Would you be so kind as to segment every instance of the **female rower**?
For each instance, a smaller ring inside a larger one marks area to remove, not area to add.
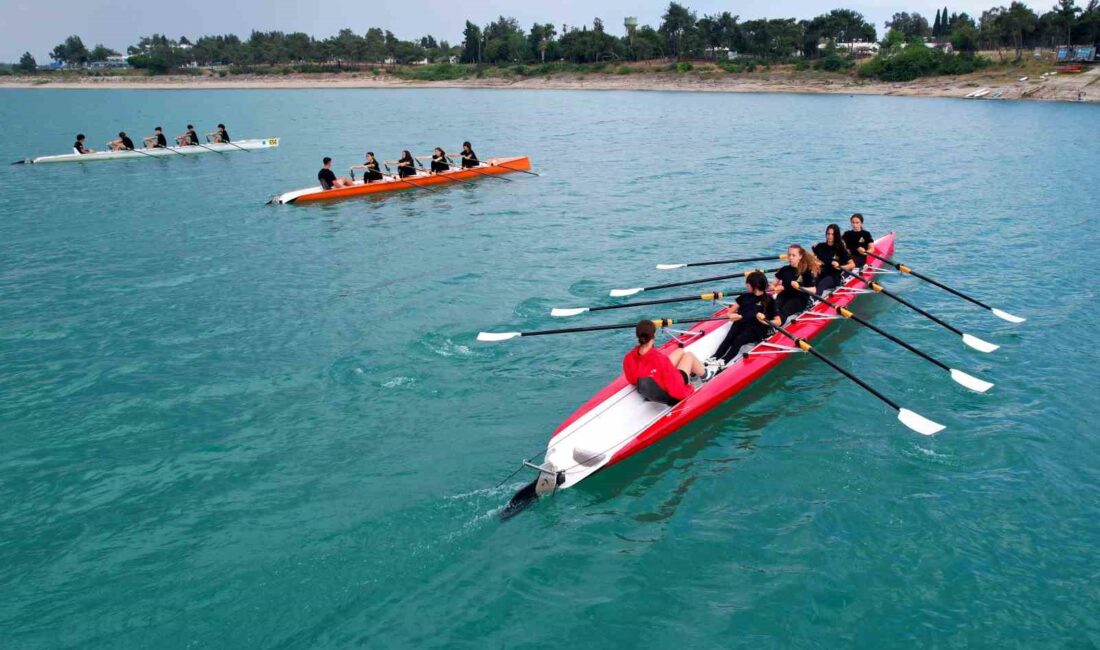
[[[856,212],[850,218],[852,229],[844,233],[842,238],[856,266],[861,267],[866,264],[866,256],[858,252],[861,247],[868,248],[874,241],[872,235],[867,231],[863,229],[864,220],[862,214]]]
[[[814,245],[812,249],[813,253],[821,262],[822,270],[817,280],[816,287],[819,292],[832,290],[841,284],[840,268],[851,271],[855,265],[843,241],[839,226],[835,224],[827,225],[825,240]],[[839,263],[839,268],[834,268],[833,261]]]
[[[85,139],[85,134],[78,134],[74,143],[73,147],[74,153],[78,154],[82,154],[95,153],[95,151],[91,149],[85,147],[84,143]]]
[[[629,383],[636,386],[641,394],[647,399],[672,405],[694,393],[694,388],[690,383],[690,376],[694,375],[707,378],[704,366],[693,354],[681,348],[676,350],[667,356],[662,352],[654,347],[656,325],[650,320],[641,320],[636,327],[636,335],[639,345],[627,353],[623,360],[623,375]]]
[[[361,165],[354,166],[350,169],[361,169],[365,170],[363,177],[364,183],[367,183],[383,179],[383,175],[380,170],[379,162],[377,161],[373,152],[368,151],[366,154],[366,161]]]
[[[465,141],[462,146],[461,157],[461,164],[462,168],[477,167],[480,163],[480,162],[472,148],[470,141]]]
[[[775,300],[782,322],[786,322],[790,317],[809,307],[810,299],[807,295],[791,286],[791,281],[796,281],[805,289],[811,293],[815,293],[816,280],[821,271],[821,263],[813,254],[797,244],[791,244],[788,248],[788,264],[776,273],[773,289],[778,291]]]
[[[329,157],[323,157],[323,168],[319,171],[317,176],[321,186],[325,190],[352,186],[354,181],[345,177],[336,177],[331,169],[332,159]]]
[[[113,151],[132,150],[135,148],[131,139],[127,136],[125,132],[119,132],[117,139],[109,143],[111,148]]]
[[[436,146],[431,157],[431,163],[430,168],[432,173],[437,173],[447,171],[451,168],[446,154],[442,148]]]
[[[746,278],[746,291],[736,298],[736,306],[731,306],[727,311],[727,315],[732,324],[726,336],[712,358],[722,368],[735,357],[743,346],[761,341],[768,335],[768,327],[757,319],[757,313],[763,313],[767,321],[774,326],[782,325],[775,301],[767,293],[768,283],[765,274],[760,271],[753,271]],[[711,359],[706,364],[711,365]]]
[[[415,162],[411,154],[408,150],[403,150],[401,157],[397,162],[398,173],[401,178],[417,175],[416,174]]]

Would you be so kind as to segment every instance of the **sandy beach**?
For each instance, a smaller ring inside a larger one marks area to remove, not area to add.
[[[134,76],[114,76],[53,79],[46,77],[13,77],[0,79],[0,88],[81,89],[301,89],[310,88],[476,88],[727,92],[827,93],[965,98],[969,93],[988,88],[984,98],[1059,101],[1077,101],[1080,92],[1088,102],[1100,101],[1100,67],[1082,73],[1022,79],[1011,71],[983,72],[960,76],[925,78],[903,83],[890,83],[858,79],[851,76],[813,72],[783,71],[749,74],[681,74],[662,72],[623,75],[609,74],[561,74],[539,77],[503,77],[468,78],[444,81],[412,81],[385,74],[377,75],[368,73],[208,76],[175,75],[142,77]]]

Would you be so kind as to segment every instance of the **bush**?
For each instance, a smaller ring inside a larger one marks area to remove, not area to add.
[[[681,62],[676,64],[675,68],[678,73],[685,73],[693,70],[694,68],[693,64],[689,62]]]
[[[917,42],[893,54],[880,54],[861,67],[859,71],[860,76],[879,79],[885,81],[910,81],[919,77],[937,75],[950,75],[965,74],[986,67],[990,62],[984,58],[968,55],[946,54],[939,50],[929,48]]]
[[[228,73],[224,70],[219,70],[218,72],[218,76],[221,77],[225,77],[227,74]]]
[[[726,72],[731,73],[739,73],[743,71],[743,66],[738,63],[720,62],[717,66]]]
[[[446,62],[442,63],[411,67],[402,67],[394,70],[394,74],[400,78],[423,81],[443,81],[459,79],[467,76],[470,70],[465,66]],[[478,78],[483,77],[483,71],[480,67],[476,70]],[[376,67],[373,74],[378,74]]]
[[[809,65],[804,61],[798,61],[795,65],[796,71],[804,71],[808,69]]]
[[[814,64],[814,68],[818,70],[823,70],[831,72],[838,72],[847,70],[853,67],[854,63],[846,57],[834,53],[826,56],[819,60]]]
[[[629,75],[632,71],[630,67],[623,65],[617,69],[616,73],[620,75]]]

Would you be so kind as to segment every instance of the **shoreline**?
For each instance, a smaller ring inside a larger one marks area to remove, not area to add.
[[[1078,92],[1084,92],[1086,103],[1100,102],[1100,66],[1079,74],[1020,80],[1016,74],[1003,71],[999,73],[980,72],[954,77],[927,77],[908,82],[886,82],[855,79],[850,76],[819,73],[709,74],[639,73],[627,75],[605,74],[560,74],[538,77],[503,77],[467,78],[443,81],[413,81],[392,76],[355,73],[333,74],[243,75],[231,78],[172,75],[149,77],[87,77],[57,81],[44,77],[0,78],[0,89],[106,89],[179,90],[236,89],[400,89],[437,88],[553,90],[590,90],[834,94],[959,98],[983,88],[989,89],[985,99],[1000,92],[996,99],[1077,102]]]

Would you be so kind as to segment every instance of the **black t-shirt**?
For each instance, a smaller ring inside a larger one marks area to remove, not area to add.
[[[84,144],[80,141],[76,141],[73,146],[75,151],[81,154],[85,154]]]
[[[165,135],[162,133],[157,133],[156,136],[157,143],[156,145],[157,147],[166,148],[167,146],[167,141]]]
[[[867,248],[874,242],[873,238],[868,231],[862,230],[858,232],[850,230],[842,234],[842,238],[856,264],[862,267],[866,262],[866,256],[859,253],[858,250],[860,247]]]
[[[788,265],[778,271],[775,277],[782,282],[783,289],[777,297],[785,299],[793,297],[797,297],[801,298],[804,295],[799,291],[790,287],[790,282],[797,280],[802,287],[815,287],[815,279],[811,271],[807,270],[799,279],[796,267]]]
[[[132,141],[129,137],[125,136],[121,136],[120,139],[122,144],[124,148],[129,149],[134,149],[134,145]]]
[[[762,331],[768,328],[757,320],[757,313],[761,312],[761,297],[751,292],[743,292],[735,299],[738,306],[737,312],[742,316],[742,322]],[[770,321],[779,315],[774,299],[769,299],[767,306],[763,308],[763,312],[766,319]]]
[[[332,170],[323,167],[318,173],[318,179],[320,182],[323,189],[332,189],[336,180],[336,176]]]
[[[431,169],[436,172],[445,171],[449,169],[449,165],[448,165],[444,156],[433,155],[432,158]]]
[[[199,138],[197,133],[193,130],[189,130],[187,133],[189,144],[194,145],[199,145]]]
[[[472,149],[462,154],[462,167],[473,167],[478,165],[479,161]]]
[[[849,255],[843,250],[839,251],[829,246],[824,242],[819,242],[813,246],[812,250],[814,254],[822,263],[822,269],[821,274],[824,276],[839,276],[840,272],[831,265],[834,260],[840,263],[841,267],[850,261]]]
[[[231,141],[226,129],[220,129],[219,132],[222,142],[227,143],[231,142]]]

